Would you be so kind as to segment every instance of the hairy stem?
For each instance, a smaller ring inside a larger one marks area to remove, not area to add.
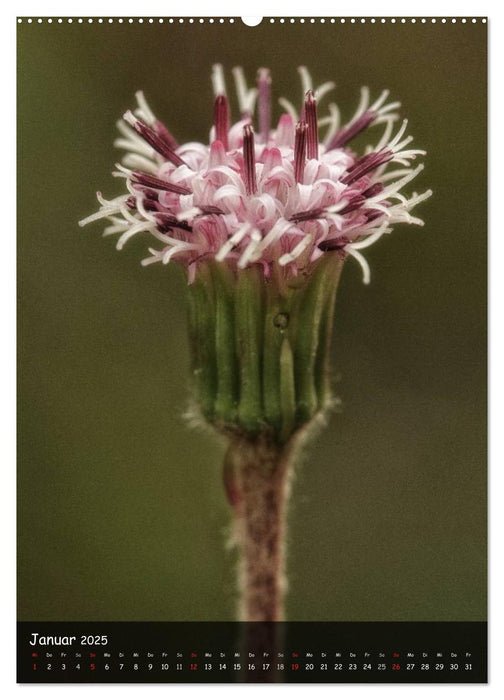
[[[237,437],[232,440],[225,459],[224,479],[228,497],[234,509],[236,538],[240,551],[239,577],[240,599],[238,619],[251,622],[280,621],[284,619],[286,515],[294,450],[294,439],[285,445],[280,445],[263,435],[253,438],[247,437]]]

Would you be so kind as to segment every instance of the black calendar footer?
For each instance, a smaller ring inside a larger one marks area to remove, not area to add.
[[[414,683],[485,683],[487,679],[487,622],[299,622],[277,623],[195,622],[19,622],[17,634],[18,683],[118,683],[237,682]]]

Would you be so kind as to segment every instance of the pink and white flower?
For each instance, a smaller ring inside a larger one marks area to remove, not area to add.
[[[335,85],[326,82],[315,90],[306,67],[299,68],[303,96],[299,115],[294,105],[282,98],[278,101],[285,111],[275,128],[271,128],[271,79],[267,68],[258,71],[257,87],[248,88],[241,68],[233,70],[241,118],[231,125],[230,110],[222,66],[215,65],[212,78],[215,96],[213,122],[208,145],[194,141],[179,145],[167,128],[154,116],[141,91],[136,94],[138,106],[134,113],[128,111],[117,125],[121,135],[114,144],[127,152],[114,175],[125,179],[127,192],[109,201],[99,193],[100,210],[80,222],[81,226],[104,217],[110,222],[103,235],[119,234],[116,248],[121,249],[132,236],[145,231],[160,243],[141,264],[175,261],[187,266],[189,281],[193,281],[199,264],[213,258],[239,270],[260,263],[267,279],[275,266],[290,277],[305,271],[327,251],[338,250],[342,256],[351,255],[361,264],[366,284],[370,276],[369,267],[361,252],[400,222],[422,225],[422,220],[409,214],[413,207],[431,195],[431,190],[405,197],[400,191],[424,169],[422,164],[412,168],[411,161],[426,152],[408,147],[413,138],[406,135],[406,119],[396,128],[398,102],[387,103],[386,89],[371,105],[369,90],[362,87],[360,104],[354,116],[342,126],[336,104],[329,104],[327,117],[318,118],[320,102]],[[384,128],[376,143],[359,155],[349,145],[356,136],[378,124]],[[326,132],[322,140],[318,135],[322,127]],[[257,115],[254,132],[254,112],[257,105]]]

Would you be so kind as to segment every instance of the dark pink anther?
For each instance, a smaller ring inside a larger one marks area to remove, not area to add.
[[[226,152],[228,149],[228,140],[229,118],[229,104],[226,96],[220,95],[215,100],[214,109],[215,140],[222,143]]]
[[[247,196],[248,195],[256,194],[257,188],[255,166],[255,152],[254,131],[252,125],[248,124],[243,128],[243,146],[244,168],[244,179]]]
[[[179,220],[174,216],[172,214],[160,211],[157,215],[158,221],[157,227],[159,231],[166,232],[174,228],[177,228],[189,232],[193,231],[192,227],[187,221],[183,220]]]
[[[304,172],[306,157],[306,140],[307,124],[304,122],[299,122],[296,127],[295,143],[294,148],[294,163],[295,179],[297,183],[302,182],[304,176]]]
[[[309,90],[306,94],[305,103],[305,119],[307,126],[306,155],[308,159],[318,159],[318,132],[317,115],[316,100],[313,91]]]
[[[365,112],[357,119],[353,123],[346,127],[341,127],[328,144],[327,149],[331,150],[335,148],[341,148],[365,129],[377,118],[378,114],[373,111],[369,110]]]
[[[358,180],[369,172],[379,167],[393,158],[394,154],[391,150],[384,150],[377,152],[373,152],[366,155],[357,160],[348,170],[346,175],[341,179],[341,183],[349,185]]]
[[[367,200],[361,195],[357,195],[351,199],[345,207],[338,212],[341,216],[349,213],[357,209],[362,206],[362,204]]]
[[[167,160],[177,166],[184,165],[185,163],[166,142],[162,137],[140,120],[136,119],[132,124],[135,130],[153,149]]]
[[[131,181],[136,184],[157,190],[167,191],[182,195],[190,194],[191,190],[190,188],[180,185],[173,184],[169,182],[145,173],[136,170],[131,173]]]
[[[366,198],[370,198],[376,196],[376,195],[381,193],[384,189],[384,185],[382,183],[378,182],[369,187],[369,188],[362,192],[362,196]]]
[[[336,238],[322,240],[318,245],[319,248],[324,251],[341,250],[350,242],[349,238],[345,235],[341,235]]]
[[[177,141],[165,125],[161,121],[157,120],[154,123],[154,129],[157,133],[168,145],[172,150],[176,150],[179,145]]]
[[[326,214],[325,210],[322,208],[318,208],[305,211],[298,212],[289,217],[289,220],[298,223],[300,222],[325,218]]]

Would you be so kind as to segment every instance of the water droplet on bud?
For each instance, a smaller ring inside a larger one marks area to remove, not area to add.
[[[274,318],[273,322],[275,326],[281,330],[285,330],[289,324],[289,314],[285,312],[279,312]]]

